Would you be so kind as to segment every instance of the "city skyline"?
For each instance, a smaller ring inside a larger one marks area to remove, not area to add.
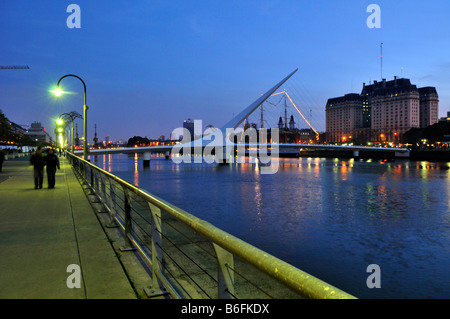
[[[0,4],[0,24],[3,30],[1,65],[30,65],[30,70],[0,70],[0,108],[11,121],[20,124],[39,122],[49,131],[53,131],[53,120],[63,112],[82,111],[82,85],[74,80],[65,79],[61,86],[72,94],[58,100],[49,93],[61,76],[72,72],[83,78],[87,85],[88,125],[88,142],[92,143],[95,123],[100,141],[107,135],[113,140],[126,140],[133,136],[160,137],[181,126],[185,118],[200,119],[207,125],[221,126],[280,79],[298,67],[300,71],[293,77],[294,85],[301,84],[298,90],[311,98],[314,117],[324,119],[319,130],[325,131],[325,107],[328,99],[352,92],[357,93],[364,82],[405,77],[421,87],[436,86],[440,100],[439,117],[446,115],[450,105],[450,82],[446,76],[450,63],[450,59],[445,55],[450,46],[446,32],[450,24],[444,14],[450,7],[448,2],[442,0],[425,4],[418,1],[403,1],[392,3],[385,1],[361,1],[319,2],[277,1],[215,2],[152,1],[135,3],[117,2],[113,5],[105,1],[75,1],[81,9],[81,28],[70,29],[66,24],[68,3],[56,3],[49,1],[5,1]],[[370,14],[366,9],[373,2],[381,8],[381,28],[369,28],[366,22]],[[383,77],[380,71],[380,43],[383,43]],[[82,121],[78,120],[79,132],[82,133]]]

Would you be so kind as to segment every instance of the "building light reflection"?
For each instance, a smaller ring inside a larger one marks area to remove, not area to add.
[[[139,187],[139,179],[138,162],[138,153],[135,153],[134,158],[134,185],[138,187]]]

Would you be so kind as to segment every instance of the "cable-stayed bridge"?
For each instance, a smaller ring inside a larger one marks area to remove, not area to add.
[[[274,140],[276,130],[271,128],[272,136],[272,141],[266,140],[262,143],[259,141],[251,141],[243,144],[248,148],[269,150],[283,154],[289,153],[298,154],[302,150],[351,151],[356,158],[361,151],[381,152],[385,153],[394,152],[396,157],[409,157],[409,150],[405,148],[387,148],[363,146],[337,145],[319,144],[318,139],[319,134],[300,110],[286,90],[277,93],[275,92],[299,70],[296,69],[276,84],[264,94],[263,94],[251,104],[244,109],[232,119],[220,128],[210,133],[215,137],[205,136],[196,140],[182,140],[180,144],[163,146],[134,147],[109,149],[99,149],[89,150],[89,154],[95,155],[104,154],[133,153],[144,153],[144,160],[150,160],[150,153],[165,153],[167,159],[174,150],[184,150],[183,155],[188,149],[190,154],[200,154],[208,147],[216,149],[214,154],[219,155],[217,152],[221,146],[221,155],[224,162],[232,156],[234,156],[233,149],[240,147],[242,143],[236,143],[235,135],[240,126],[260,107],[271,97],[281,95],[288,99],[314,134],[315,138],[314,143],[296,144],[292,144],[280,143]],[[285,125],[287,120],[286,105],[285,106]],[[261,116],[261,132],[264,121]],[[83,151],[75,151],[75,154],[81,154]]]

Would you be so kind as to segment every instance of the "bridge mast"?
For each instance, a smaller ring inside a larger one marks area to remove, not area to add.
[[[263,121],[264,123],[263,112],[263,106],[264,102],[262,103],[261,104],[261,120],[260,118],[261,123],[260,128],[263,128],[264,126]]]
[[[286,95],[284,95],[284,102],[285,116],[284,127],[286,131],[287,129],[287,106]],[[285,94],[285,89],[284,92]]]

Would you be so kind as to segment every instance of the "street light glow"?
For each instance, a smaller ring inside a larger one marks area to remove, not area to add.
[[[61,125],[65,122],[60,118],[59,117],[56,121],[57,126],[58,125]]]
[[[53,94],[59,97],[60,96],[64,93],[63,92],[61,89],[57,88],[53,90],[52,89]]]

